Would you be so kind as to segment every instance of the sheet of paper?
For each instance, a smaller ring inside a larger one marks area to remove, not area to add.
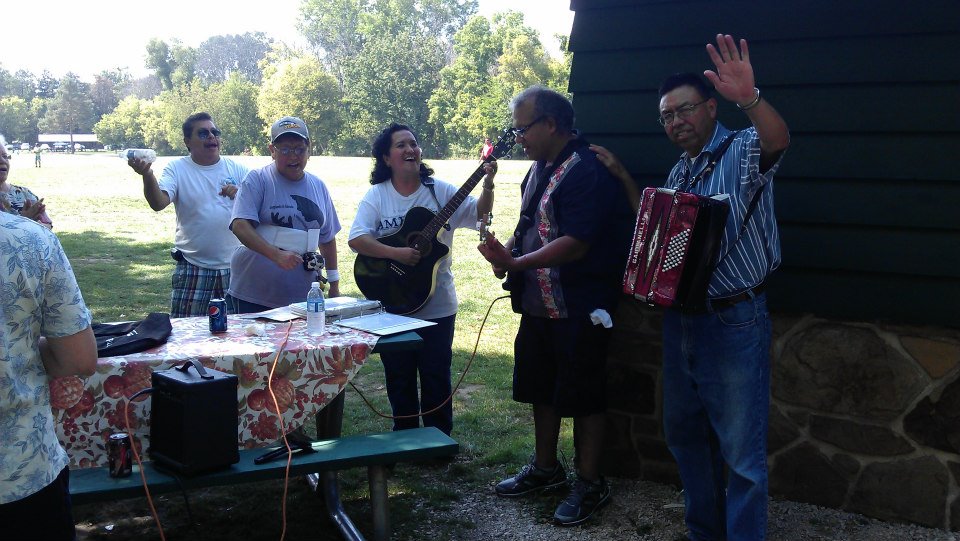
[[[338,321],[337,325],[360,330],[383,336],[400,333],[425,327],[434,325],[437,323],[404,316],[384,312],[380,313],[351,318]]]
[[[230,316],[240,319],[265,319],[280,322],[285,322],[304,317],[294,313],[289,307],[281,307],[257,313],[239,314]]]
[[[325,299],[325,310],[328,321],[334,321],[341,318],[346,318],[379,312],[383,309],[378,301],[341,296],[342,297],[333,297]],[[294,313],[304,317],[306,316],[306,302],[298,302],[289,305],[290,310]]]

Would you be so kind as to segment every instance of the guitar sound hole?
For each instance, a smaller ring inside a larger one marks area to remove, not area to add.
[[[416,249],[421,253],[421,257],[426,257],[432,250],[432,244],[428,238],[419,231],[414,233],[413,233],[407,237],[407,246]]]

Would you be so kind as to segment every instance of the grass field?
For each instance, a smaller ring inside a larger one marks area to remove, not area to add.
[[[143,318],[149,311],[169,311],[170,274],[174,263],[169,256],[175,225],[173,206],[157,214],[143,201],[141,179],[121,159],[110,153],[44,154],[43,168],[33,168],[33,155],[14,155],[8,182],[28,187],[45,200],[56,231],[71,261],[85,299],[97,321]],[[530,408],[511,401],[512,369],[512,344],[519,318],[509,310],[509,300],[496,303],[480,337],[477,357],[454,401],[455,421],[453,437],[461,443],[461,457],[443,470],[399,467],[390,485],[392,520],[400,540],[424,520],[449,520],[450,539],[455,539],[457,528],[469,527],[469,522],[455,516],[441,519],[434,515],[456,503],[458,487],[475,491],[527,460],[533,444]],[[180,501],[175,497],[161,499],[161,514],[188,539],[199,521],[205,539],[231,539],[241,532],[246,539],[279,539],[278,522],[258,517],[255,528],[245,517],[256,501],[274,502],[280,496],[275,484],[267,484],[254,490],[242,487],[212,493],[193,502],[194,513],[217,516],[185,524],[177,518]],[[454,346],[454,384],[460,376],[478,338],[482,318],[492,300],[504,293],[477,249],[476,232],[460,230],[455,237],[453,270],[460,302]],[[312,157],[307,169],[322,178],[330,188],[343,229],[337,238],[343,295],[359,295],[352,278],[353,255],[345,241],[358,203],[367,189],[371,159]],[[91,539],[132,539],[141,534],[154,538],[145,506],[136,501],[116,508],[81,509],[78,515]],[[530,162],[504,160],[498,170],[493,229],[505,238],[512,230],[519,211],[519,184]],[[372,413],[351,389],[347,394],[344,430],[346,434],[390,430],[391,422]],[[389,414],[381,368],[375,356],[353,381],[380,410]],[[476,161],[428,161],[439,178],[461,185],[477,167]],[[365,506],[365,478],[353,472],[343,480],[348,506]],[[290,518],[292,531],[330,530],[330,539],[338,538],[322,518],[305,521]],[[572,456],[570,426],[565,421],[561,444],[568,456]],[[238,157],[251,168],[267,164],[269,157]],[[118,524],[106,537],[100,537],[105,523]],[[154,168],[158,173],[171,158],[160,158]],[[430,480],[436,476],[447,477],[441,487]],[[291,499],[313,497],[296,491]],[[434,503],[426,507],[418,503],[425,499]]]

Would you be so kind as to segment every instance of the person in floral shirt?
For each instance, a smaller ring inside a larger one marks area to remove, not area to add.
[[[11,165],[10,156],[6,149],[6,140],[0,133],[0,210],[11,214],[20,215],[35,221],[48,228],[52,228],[52,221],[45,211],[46,207],[42,199],[38,198],[33,192],[24,187],[8,184],[7,179]]]
[[[91,315],[84,303],[70,264],[56,236],[36,222],[0,211],[0,530],[4,539],[74,540],[75,532],[69,496],[68,456],[56,437],[48,377],[89,376],[95,372],[97,357],[96,343],[91,327]]]

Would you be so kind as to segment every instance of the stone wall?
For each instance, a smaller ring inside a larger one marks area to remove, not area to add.
[[[960,329],[839,321],[774,314],[769,443],[770,493],[774,496],[861,513],[876,518],[960,530]],[[629,299],[622,302],[615,319],[616,331],[609,361],[608,387],[610,399],[605,463],[613,475],[638,476],[663,482],[678,482],[677,468],[664,442],[660,421],[662,397],[660,386],[661,318],[659,311]]]

